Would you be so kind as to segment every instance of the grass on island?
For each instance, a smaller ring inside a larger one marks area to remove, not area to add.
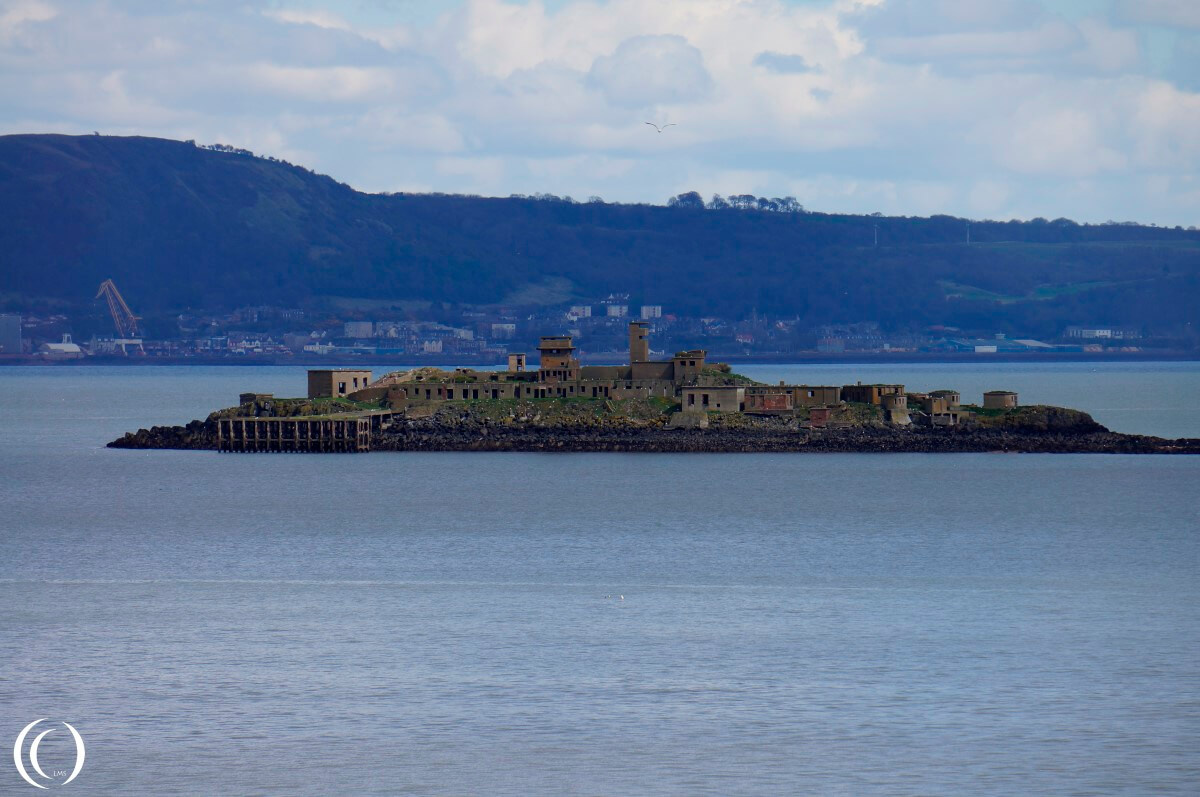
[[[679,408],[679,402],[664,397],[619,399],[598,397],[546,397],[542,398],[449,400],[427,407],[431,415],[454,415],[464,419],[503,423],[519,420],[550,424],[596,423],[619,419],[634,421],[662,421]]]

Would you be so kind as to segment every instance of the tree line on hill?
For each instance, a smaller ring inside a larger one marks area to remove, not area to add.
[[[682,315],[744,318],[752,313],[799,318],[811,325],[875,320],[889,329],[915,329],[937,324],[1046,335],[1078,323],[1170,327],[1194,322],[1200,299],[1200,232],[1129,224],[1081,225],[1068,220],[974,221],[941,215],[924,218],[820,213],[805,209],[795,197],[769,198],[744,194],[705,200],[696,192],[681,193],[662,206],[573,200],[546,195],[500,198],[439,194],[366,194],[306,169],[230,147],[204,148],[159,138],[0,136],[0,234],[0,295],[10,308],[36,301],[89,302],[101,280],[112,277],[141,313],[260,304],[299,306],[328,295],[489,305],[549,279],[570,285],[571,298],[585,300],[618,292]]]

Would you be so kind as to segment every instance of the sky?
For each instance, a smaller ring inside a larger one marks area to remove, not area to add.
[[[1200,0],[398,0],[101,0],[0,0],[0,133],[50,132],[156,136],[234,145],[303,165],[365,191],[435,191],[500,196],[541,193],[658,204],[681,192],[794,196],[811,210],[1003,219],[1040,217],[1200,226]],[[647,122],[675,124],[658,134]]]

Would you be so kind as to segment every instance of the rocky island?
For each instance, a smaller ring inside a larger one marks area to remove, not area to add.
[[[919,452],[1200,453],[1200,439],[1172,440],[1111,432],[1082,411],[1048,406],[1020,406],[1016,392],[990,391],[979,404],[964,404],[958,391],[907,392],[903,385],[765,385],[734,373],[725,365],[708,363],[702,350],[681,351],[668,360],[651,361],[646,322],[630,323],[630,363],[624,366],[580,366],[570,336],[542,337],[537,370],[527,370],[525,354],[512,354],[506,371],[416,369],[373,379],[370,370],[309,370],[307,397],[288,399],[260,393],[242,393],[238,404],[182,426],[143,428],[108,444],[115,448],[216,450],[234,452],[499,451],[754,452]]]

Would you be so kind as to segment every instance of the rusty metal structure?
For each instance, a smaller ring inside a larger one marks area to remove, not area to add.
[[[100,286],[95,298],[105,298],[112,317],[118,338],[127,339],[133,339],[141,337],[137,322],[140,318],[135,316],[121,295],[112,279],[106,279]]]

